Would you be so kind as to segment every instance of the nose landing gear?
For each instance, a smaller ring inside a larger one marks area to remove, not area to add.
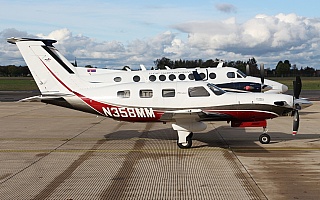
[[[259,137],[259,140],[261,144],[269,144],[271,139],[269,135],[268,136],[266,127],[263,127],[263,135],[262,133]]]

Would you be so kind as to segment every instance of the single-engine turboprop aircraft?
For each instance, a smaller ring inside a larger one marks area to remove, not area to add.
[[[52,44],[58,41],[47,39],[9,38],[8,42],[17,45],[33,76],[42,95],[25,99],[23,101],[38,101],[104,116],[119,120],[134,122],[172,122],[172,128],[178,132],[178,147],[183,148],[190,148],[192,144],[192,138],[193,132],[202,131],[206,129],[205,121],[225,121],[230,122],[232,127],[263,127],[263,134],[258,138],[261,143],[266,144],[270,142],[270,137],[266,132],[267,120],[292,113],[294,117],[293,128],[293,134],[297,133],[299,122],[299,105],[294,103],[294,99],[299,97],[301,89],[301,83],[297,78],[294,97],[282,94],[248,93],[240,93],[226,92],[212,84],[204,81],[166,82],[140,82],[117,84],[95,84],[84,80],[79,77],[75,68]]]

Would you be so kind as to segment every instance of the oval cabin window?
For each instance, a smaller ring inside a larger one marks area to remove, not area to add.
[[[216,78],[216,74],[212,72],[212,73],[209,74],[210,79],[215,79]]]
[[[121,82],[122,78],[121,80],[121,77],[115,77],[114,80],[116,82]]]
[[[156,76],[154,75],[150,75],[149,78],[150,81],[154,82],[156,80]]]
[[[160,75],[159,78],[160,81],[165,81],[166,80],[166,76],[164,75]]]
[[[177,77],[173,74],[170,74],[169,76],[169,80],[174,81],[176,78]]]
[[[140,81],[140,77],[136,75],[136,76],[133,77],[133,81],[135,82],[139,82]]]
[[[179,76],[179,80],[185,80],[186,76],[184,74],[180,74]]]

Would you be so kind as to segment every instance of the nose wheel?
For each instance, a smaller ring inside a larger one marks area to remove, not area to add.
[[[263,134],[260,135],[259,140],[261,144],[269,144],[271,139],[269,135],[268,136],[266,127],[263,127]]]
[[[269,135],[265,133],[264,133],[260,135],[259,139],[260,143],[265,144],[269,144],[271,139]]]

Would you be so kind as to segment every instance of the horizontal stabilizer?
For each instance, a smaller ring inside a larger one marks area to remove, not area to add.
[[[16,42],[25,41],[41,41],[47,46],[53,46],[52,44],[57,42],[56,40],[48,39],[42,39],[26,38],[18,38],[10,37],[12,38],[8,38],[7,41],[7,42],[12,44],[16,44]]]
[[[72,95],[65,95],[51,96],[47,96],[37,95],[39,96],[35,96],[22,99],[17,102],[41,102],[43,100],[53,100],[58,99],[69,96],[74,96]]]

